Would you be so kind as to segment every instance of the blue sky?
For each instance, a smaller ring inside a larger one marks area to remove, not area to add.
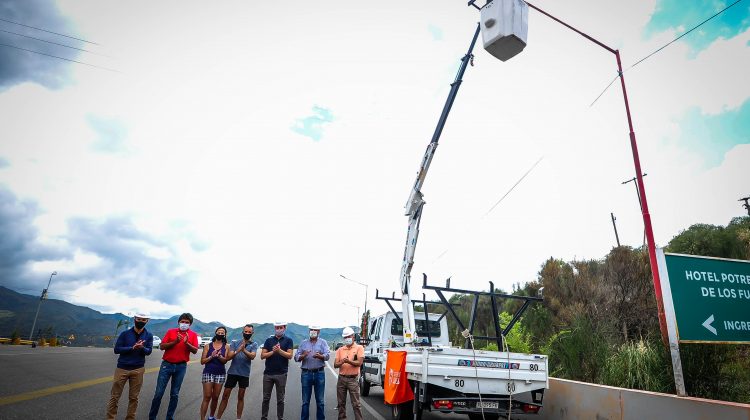
[[[312,107],[313,114],[305,117],[297,119],[295,123],[292,127],[292,131],[310,138],[315,141],[320,141],[323,135],[325,126],[335,120],[331,110],[317,105]]]
[[[81,2],[77,0],[10,0],[23,12],[14,18],[98,43],[84,47],[107,56],[47,46],[39,50],[121,71],[114,72],[3,48],[0,54],[0,136],[0,210],[4,209],[0,232],[10,249],[27,250],[0,263],[10,274],[0,284],[42,290],[52,270],[58,271],[53,291],[76,297],[72,302],[109,312],[143,310],[162,317],[189,310],[200,318],[236,325],[280,319],[334,326],[353,320],[357,309],[310,311],[311,303],[362,301],[361,286],[341,280],[340,273],[386,294],[397,289],[407,222],[402,208],[477,21],[477,11],[464,3],[383,1],[369,4],[348,1],[279,3],[231,1],[222,4],[163,2]],[[555,22],[529,12],[529,46],[514,59],[500,63],[476,45],[474,66],[468,67],[423,190],[426,204],[414,270],[436,279],[452,277],[461,287],[483,289],[490,278],[503,289],[535,279],[540,263],[549,258],[602,258],[614,243],[610,213],[616,214],[621,242],[636,246],[642,241],[642,221],[632,185],[620,185],[634,174],[621,93],[616,84],[591,108],[590,102],[613,76],[614,58]],[[628,90],[657,241],[662,244],[693,223],[723,223],[745,212],[736,201],[747,194],[749,88],[748,25],[731,16],[748,12],[743,2],[724,19],[706,25],[706,34],[693,33],[627,74]],[[719,4],[705,3],[540,0],[539,5],[622,50],[626,66],[711,14]],[[489,216],[477,221],[541,155],[545,158]],[[0,35],[3,41],[36,48],[33,40]],[[681,204],[685,196],[698,197],[688,208]],[[370,299],[374,312],[387,309]],[[271,296],[284,296],[282,309]]]
[[[735,1],[736,0],[692,0],[688,1],[676,0],[657,0],[656,8],[645,30],[646,36],[651,36],[656,33],[668,30],[674,30],[676,34],[681,34],[693,27]],[[693,54],[703,50],[718,38],[728,39],[737,35],[750,27],[750,2],[742,1],[680,40],[690,45]]]
[[[707,169],[718,166],[723,160],[726,153],[737,145],[750,143],[750,100],[746,100],[740,108],[713,115],[706,115],[697,107],[690,108],[679,121],[679,125],[682,132],[679,142],[684,147],[701,155],[705,161]]]
[[[714,168],[722,162],[726,153],[736,146],[750,143],[750,102],[746,97],[738,108],[723,107],[720,113],[708,112],[697,105],[689,106],[676,121],[681,131],[677,144],[689,152],[699,155],[705,164],[704,169]],[[672,37],[680,35],[734,2],[734,0],[704,0],[696,1],[658,0],[654,12],[643,31],[648,38],[665,31],[673,31]],[[688,46],[688,58],[692,59],[718,40],[729,40],[746,31],[750,26],[750,2],[742,1],[677,41]],[[695,88],[696,80],[690,80],[684,85],[687,92]],[[750,44],[744,47],[749,49],[743,54],[750,54]]]

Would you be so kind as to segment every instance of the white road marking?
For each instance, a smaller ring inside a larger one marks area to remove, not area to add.
[[[361,406],[365,408],[371,415],[375,417],[376,420],[387,420],[381,415],[361,398],[360,399]],[[338,378],[338,374],[326,360],[326,365],[328,368],[336,378]]]

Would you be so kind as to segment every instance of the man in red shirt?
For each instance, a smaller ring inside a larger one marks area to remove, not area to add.
[[[170,400],[166,416],[166,420],[173,420],[178,401],[179,393],[187,368],[187,363],[190,359],[190,353],[197,354],[198,346],[198,339],[197,334],[189,329],[194,319],[190,313],[183,313],[178,319],[178,328],[174,328],[167,331],[159,348],[164,351],[158,377],[157,384],[149,415],[149,420],[155,420],[158,414],[162,397],[166,389],[167,384],[171,378]]]

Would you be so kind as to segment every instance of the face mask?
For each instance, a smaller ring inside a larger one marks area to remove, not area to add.
[[[252,338],[253,333],[243,333],[243,338],[246,340],[250,340],[251,336]]]
[[[309,333],[309,337],[312,339],[316,339],[318,336],[318,332],[316,331],[310,331]]]
[[[226,342],[226,336],[222,334],[216,334],[213,340],[215,341],[219,341]]]
[[[349,337],[344,339],[344,343],[348,346],[353,344],[353,338],[351,337]]]
[[[275,336],[280,338],[281,337],[283,336],[285,332],[285,328],[281,328],[283,329],[276,329],[275,332]]]
[[[190,328],[190,324],[188,323],[181,322],[180,324],[179,322],[179,329],[182,331],[186,331]]]
[[[146,323],[147,322],[139,321],[135,321],[134,324],[137,330],[138,329],[143,329],[145,327]]]

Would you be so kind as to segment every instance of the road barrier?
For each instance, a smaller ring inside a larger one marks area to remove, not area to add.
[[[0,344],[12,344],[12,340],[9,338],[0,338]],[[33,341],[21,339],[17,344],[20,345],[31,345]]]
[[[549,378],[550,388],[544,395],[544,407],[540,413],[540,418],[565,420],[584,419],[610,420],[649,419],[665,419],[750,420],[750,405],[737,403],[704,399],[613,387],[554,378]]]

